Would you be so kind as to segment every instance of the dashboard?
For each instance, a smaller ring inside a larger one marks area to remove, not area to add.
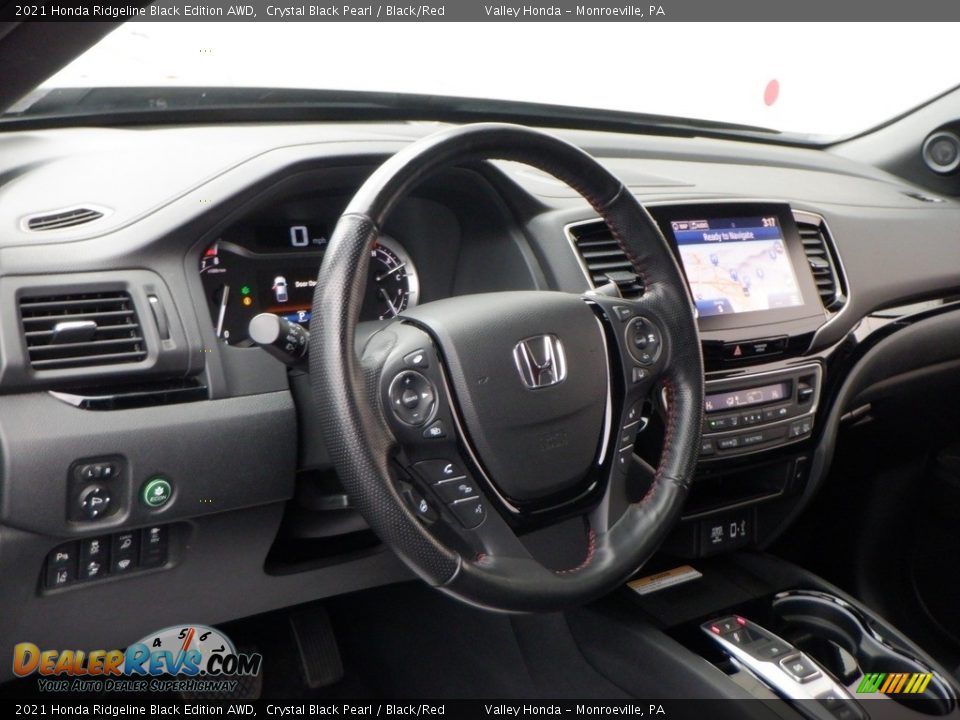
[[[267,312],[308,327],[317,275],[331,231],[353,192],[385,158],[437,126],[414,123],[307,124],[51,130],[6,134],[0,143],[0,239],[0,598],[9,610],[0,631],[73,647],[118,644],[196,614],[213,623],[411,577],[371,534],[338,485],[321,435],[323,409],[314,406],[306,373],[289,369],[251,342],[247,328],[255,315]],[[924,368],[952,373],[960,356],[960,313],[953,299],[960,286],[960,204],[945,196],[928,203],[907,181],[827,151],[726,140],[567,131],[557,133],[601,159],[639,197],[675,251],[697,310],[706,370],[706,413],[697,476],[682,518],[664,548],[689,560],[772,541],[810,501],[828,473],[842,417]],[[597,292],[612,284],[624,295],[643,293],[642,280],[583,198],[546,175],[512,163],[495,161],[447,170],[413,191],[393,212],[371,254],[361,325],[374,330],[414,307],[442,298],[508,290]],[[643,484],[642,461],[654,458],[664,436],[662,396],[643,407],[634,446],[638,488]],[[129,537],[136,537],[136,555],[119,555],[94,577],[77,560],[94,540]],[[86,623],[60,622],[82,605]],[[133,182],[147,167],[158,168],[150,182]],[[232,598],[226,605],[208,593],[212,585]],[[886,312],[921,300],[920,309]]]

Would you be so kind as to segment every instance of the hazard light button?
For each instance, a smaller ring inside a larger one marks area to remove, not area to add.
[[[786,350],[787,344],[787,337],[779,337],[728,343],[724,344],[724,359],[733,362],[780,354]]]

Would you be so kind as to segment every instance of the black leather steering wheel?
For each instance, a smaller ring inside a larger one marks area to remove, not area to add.
[[[613,590],[649,558],[679,516],[698,456],[703,409],[703,365],[692,300],[672,251],[650,216],[620,181],[585,152],[550,135],[510,124],[475,124],[442,131],[413,143],[386,161],[360,188],[337,223],[323,260],[313,306],[310,348],[311,382],[329,452],[346,491],[374,531],[424,580],[469,603],[500,610],[545,611],[582,603]],[[633,264],[645,290],[635,301],[596,293],[504,292],[443,299],[411,309],[373,335],[358,353],[354,340],[372,251],[387,216],[405,194],[441,168],[488,159],[514,160],[546,171],[576,189],[602,217]],[[664,407],[665,442],[651,484],[641,499],[613,509],[631,463],[639,407],[656,389]],[[528,527],[549,525],[575,517],[583,518],[583,560],[573,568],[549,568],[536,560],[520,539]]]

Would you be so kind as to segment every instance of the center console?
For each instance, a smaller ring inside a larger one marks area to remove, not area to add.
[[[623,619],[644,621],[678,644],[669,653],[689,664],[691,676],[704,660],[727,679],[732,689],[749,697],[788,706],[798,716],[816,720],[860,720],[892,718],[960,717],[957,703],[958,689],[951,675],[904,634],[850,596],[815,575],[770,555],[746,551],[695,562],[686,567],[690,579],[678,584],[660,583],[658,587],[642,581],[630,583],[632,589],[621,595],[626,607]]]
[[[716,201],[652,205],[648,208],[671,246],[686,277],[697,312],[705,363],[705,411],[699,464],[681,522],[664,545],[675,556],[696,559],[762,543],[794,507],[806,484],[827,380],[828,355],[814,351],[814,337],[841,309],[844,278],[822,219],[781,203]],[[660,439],[654,431],[636,445],[655,454]]]

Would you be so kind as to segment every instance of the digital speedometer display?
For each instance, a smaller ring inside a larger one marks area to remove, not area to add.
[[[288,226],[256,227],[251,240],[243,245],[222,239],[206,249],[200,260],[200,272],[218,337],[233,345],[249,345],[247,329],[250,319],[265,311],[309,327],[318,273],[326,245],[326,237],[316,225],[293,224]],[[368,279],[360,320],[386,320],[417,304],[419,297],[419,281],[411,259],[403,247],[393,238],[381,236],[371,249]]]

